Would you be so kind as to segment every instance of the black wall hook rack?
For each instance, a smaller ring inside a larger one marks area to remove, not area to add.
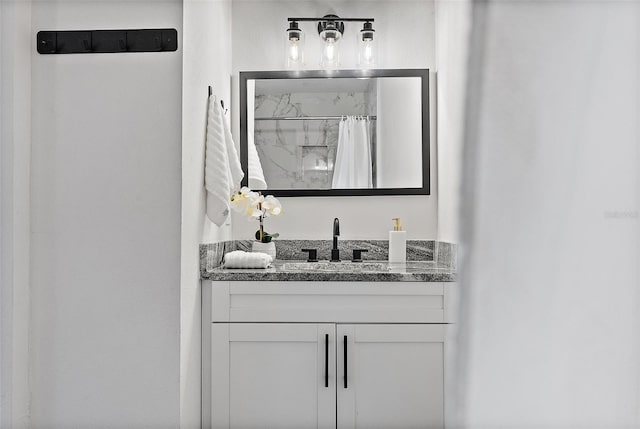
[[[178,37],[176,29],[165,28],[161,29],[141,29],[107,30],[56,31],[38,31],[37,36],[37,51],[41,54],[103,53],[150,52],[177,51],[178,46]]]

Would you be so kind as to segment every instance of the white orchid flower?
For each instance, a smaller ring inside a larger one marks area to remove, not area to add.
[[[257,218],[263,215],[263,213],[257,206],[251,205],[246,208],[245,213],[250,217]]]
[[[235,192],[230,198],[232,207],[235,211],[244,213],[250,218],[257,218],[260,222],[260,237],[262,237],[263,225],[263,219],[271,215],[279,215],[282,211],[282,204],[272,195],[264,196],[258,192],[253,191],[247,187],[242,187],[240,190]],[[269,239],[277,237],[279,234],[269,234]]]
[[[248,207],[252,204],[250,199],[248,198],[239,191],[231,196],[231,205],[234,210],[238,212],[242,212],[246,211]]]
[[[238,193],[245,197],[252,193],[256,193],[249,188],[247,187],[242,187]]]
[[[262,205],[263,209],[270,215],[278,215],[281,213],[282,209],[281,203],[272,195],[266,196]]]

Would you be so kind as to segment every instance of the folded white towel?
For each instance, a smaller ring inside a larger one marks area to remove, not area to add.
[[[207,215],[211,221],[220,227],[228,217],[230,209],[230,196],[239,186],[243,175],[232,138],[221,108],[213,94],[209,99],[205,152],[205,188],[207,192]]]
[[[273,259],[271,256],[265,253],[257,252],[247,252],[239,250],[224,254],[224,268],[258,268],[263,269],[268,267],[271,263]]]

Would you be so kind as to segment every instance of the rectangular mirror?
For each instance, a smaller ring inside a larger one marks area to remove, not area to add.
[[[402,195],[430,193],[429,172],[429,106],[428,69],[378,69],[373,70],[305,71],[270,71],[240,72],[240,158],[245,177],[241,185],[279,196]]]

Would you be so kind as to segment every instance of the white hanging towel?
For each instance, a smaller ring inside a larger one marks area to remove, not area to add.
[[[339,130],[338,144],[333,176],[332,181],[332,188],[337,189],[372,188],[372,171],[370,145],[368,129],[368,119],[360,118],[350,116],[340,121]]]
[[[253,190],[258,190],[267,189],[267,185],[259,156],[257,151],[252,133],[249,133],[248,138],[248,168],[249,180],[248,178],[249,187]]]
[[[234,141],[231,133],[231,129],[227,117],[225,116],[222,108],[218,107],[222,118],[225,131],[225,143],[227,148],[228,154],[230,174],[231,180],[229,197],[234,192],[240,188],[240,185],[244,175]]]
[[[216,101],[216,97],[212,94],[209,98],[205,152],[205,188],[207,192],[207,216],[214,223],[219,226],[223,224],[229,215],[231,194],[238,188],[244,175],[242,171],[233,140],[221,108]]]

